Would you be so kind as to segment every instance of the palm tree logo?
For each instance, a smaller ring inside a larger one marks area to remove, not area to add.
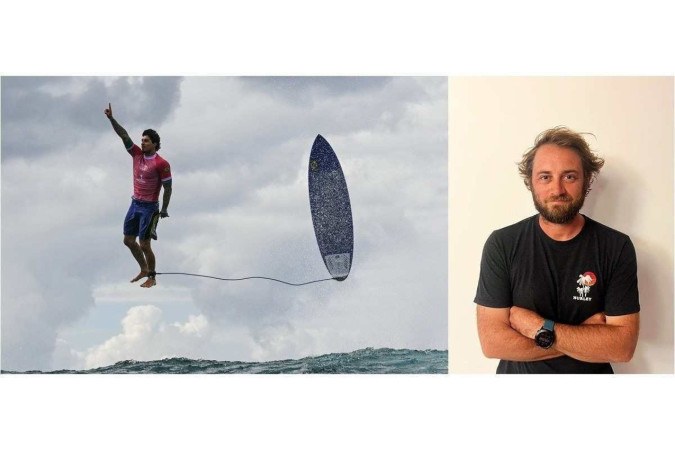
[[[596,283],[597,279],[596,275],[592,272],[587,272],[580,274],[576,284],[580,285],[576,289],[580,297],[586,298],[590,292],[590,288]]]

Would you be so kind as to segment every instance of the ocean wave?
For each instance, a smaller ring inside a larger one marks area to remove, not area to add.
[[[371,347],[347,353],[333,353],[317,356],[266,362],[221,361],[175,357],[152,361],[125,360],[106,367],[82,370],[28,371],[24,372],[2,371],[3,374],[158,374],[448,374],[448,350],[419,350],[380,348],[376,349]]]

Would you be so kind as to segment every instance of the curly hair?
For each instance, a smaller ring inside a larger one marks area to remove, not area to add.
[[[584,191],[586,196],[590,190],[590,186],[596,178],[604,164],[604,159],[598,156],[592,151],[582,135],[587,134],[594,136],[592,133],[578,133],[564,126],[558,126],[541,132],[536,138],[534,146],[525,153],[521,161],[518,165],[519,172],[529,190],[531,190],[531,181],[533,166],[533,162],[538,148],[545,144],[553,144],[570,149],[579,155],[582,164],[584,179]]]
[[[145,129],[147,130],[143,131],[142,136],[148,136],[155,146],[157,152],[161,147],[160,142],[160,137],[158,133],[155,130],[151,129]]]

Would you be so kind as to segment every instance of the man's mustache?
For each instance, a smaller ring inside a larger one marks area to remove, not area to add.
[[[548,202],[559,201],[566,201],[568,202],[573,200],[572,197],[566,194],[564,194],[562,195],[549,197]]]

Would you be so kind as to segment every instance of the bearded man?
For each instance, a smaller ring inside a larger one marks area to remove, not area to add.
[[[543,132],[536,138],[534,146],[525,154],[518,168],[525,184],[530,191],[538,214],[492,233],[484,245],[476,297],[478,334],[485,357],[501,359],[496,373],[614,373],[610,363],[631,361],[637,344],[639,328],[639,300],[635,249],[629,237],[580,213],[591,185],[605,162],[590,149],[581,134],[564,127],[557,127]]]

